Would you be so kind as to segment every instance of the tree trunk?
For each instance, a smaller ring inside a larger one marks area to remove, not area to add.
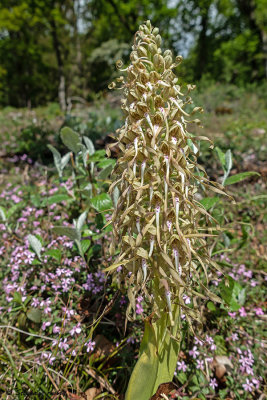
[[[76,46],[76,60],[78,72],[79,80],[80,80],[79,85],[78,84],[80,90],[83,91],[84,89],[84,85],[82,79],[82,78],[84,74],[83,70],[82,57],[81,43],[80,39],[79,24],[81,13],[81,7],[80,0],[76,0],[76,4],[74,1],[73,4],[74,24],[74,34]]]
[[[267,41],[266,32],[259,26],[255,17],[255,2],[248,0],[238,0],[238,6],[241,13],[247,18],[250,30],[258,36],[259,40],[259,44],[258,53],[263,53],[264,73],[265,77],[267,77]],[[254,58],[252,61],[251,65],[254,71],[257,71],[258,79],[260,79],[259,72],[259,64],[258,60]]]
[[[63,63],[61,51],[57,33],[56,24],[53,18],[51,18],[50,23],[51,27],[51,31],[53,42],[53,44],[56,55],[58,67],[58,80],[59,78],[58,94],[59,102],[61,110],[64,112],[66,111],[66,88],[64,72],[63,67]]]
[[[204,72],[207,61],[208,50],[207,45],[207,35],[209,16],[209,7],[206,8],[206,9],[202,11],[201,20],[201,30],[198,41],[198,50],[197,63],[196,68],[197,66],[196,77],[198,79],[200,79]]]
[[[263,48],[263,52],[265,71],[265,77],[267,80],[267,34],[266,32],[262,30],[262,36]]]
[[[61,110],[65,112],[66,110],[66,96],[65,81],[65,77],[62,71],[60,69],[59,74],[59,81],[58,94],[59,102]]]

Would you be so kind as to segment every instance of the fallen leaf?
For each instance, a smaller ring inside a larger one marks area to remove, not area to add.
[[[149,399],[152,400],[163,400],[164,397],[162,395],[170,396],[172,391],[176,390],[176,386],[171,382],[166,382],[168,383],[164,383],[159,386],[156,393]]]
[[[103,387],[108,390],[111,394],[115,395],[116,393],[116,392],[112,386],[108,381],[109,380],[105,379],[101,376],[97,374],[97,372],[90,368],[86,368],[85,371],[99,383],[101,387]]]
[[[224,376],[229,370],[233,368],[233,365],[230,359],[226,356],[221,356],[217,355],[219,356],[215,356],[211,364],[211,368],[215,371],[215,375],[217,379],[223,383],[225,380]]]
[[[96,341],[96,345],[95,347],[96,349],[94,353],[94,358],[105,358],[109,356],[115,349],[115,345],[110,342],[104,335],[97,335],[94,339],[95,343]]]
[[[68,400],[86,400],[86,398],[84,394],[83,395],[79,395],[72,393],[70,393],[67,389],[67,393],[66,391],[68,398]]]
[[[101,394],[101,389],[97,388],[90,388],[85,392],[86,396],[86,400],[93,400],[100,392]]]
[[[231,368],[233,368],[233,365],[230,359],[226,356],[222,356],[216,355],[218,356],[215,356],[214,360],[219,364],[224,364],[222,365],[229,366]]]

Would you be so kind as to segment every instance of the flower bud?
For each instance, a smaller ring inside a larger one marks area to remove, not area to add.
[[[160,55],[159,54],[155,54],[153,58],[153,62],[156,69],[160,71],[163,71],[165,66],[164,58]]]

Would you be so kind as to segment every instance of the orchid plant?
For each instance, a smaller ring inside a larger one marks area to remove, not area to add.
[[[136,298],[141,294],[146,302],[150,313],[145,320],[145,329],[140,351],[140,357],[133,372],[126,395],[126,400],[148,400],[154,394],[161,383],[172,380],[176,365],[181,333],[181,311],[192,328],[192,320],[200,321],[198,310],[200,299],[210,298],[217,302],[221,300],[207,289],[207,285],[209,272],[206,267],[217,268],[207,244],[207,236],[213,236],[212,227],[206,227],[213,219],[198,200],[198,188],[213,190],[223,194],[223,187],[216,183],[209,181],[204,168],[197,163],[198,143],[200,139],[209,140],[204,137],[197,137],[187,132],[187,124],[201,122],[197,119],[192,120],[191,115],[204,111],[199,107],[191,107],[192,101],[189,95],[195,86],[188,84],[186,93],[182,93],[175,70],[182,61],[182,56],[177,56],[174,62],[171,50],[162,51],[160,31],[147,21],[136,33],[128,67],[122,70],[122,61],[117,61],[117,67],[126,74],[116,79],[123,90],[122,109],[125,115],[125,122],[114,137],[117,141],[108,148],[108,156],[111,147],[117,145],[121,152],[113,172],[113,182],[110,187],[110,194],[117,199],[112,217],[113,231],[113,240],[110,253],[114,254],[116,245],[120,247],[115,263],[108,268],[121,288],[127,291],[129,302],[127,314],[128,319],[135,319]],[[193,308],[189,307],[185,302],[185,294],[192,299]],[[201,278],[201,268],[207,278],[204,283]],[[117,83],[112,83],[109,87],[114,88]]]

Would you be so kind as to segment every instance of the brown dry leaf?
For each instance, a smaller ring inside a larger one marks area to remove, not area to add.
[[[116,392],[110,383],[105,379],[102,376],[98,375],[96,371],[95,371],[91,368],[86,368],[85,371],[99,383],[102,389],[103,387],[107,390],[112,394],[115,395],[116,393]]]
[[[226,356],[222,356],[217,355],[214,359],[217,363],[218,364],[222,364],[226,366],[230,366],[228,367],[233,368],[233,365],[230,359]]]
[[[169,396],[175,389],[176,391],[176,386],[171,382],[166,382],[168,383],[164,383],[159,386],[156,393],[149,399],[152,400],[161,400],[163,399],[162,394],[164,394],[167,396]]]
[[[115,347],[105,336],[101,335],[97,335],[94,339],[96,343],[96,350],[94,353],[94,357],[97,358],[103,358],[109,356],[115,349]]]
[[[224,376],[232,367],[233,369],[233,364],[232,364],[230,359],[226,356],[215,356],[212,362],[211,367],[211,368],[215,370],[215,374],[216,378],[222,382],[225,380]]]
[[[179,353],[179,358],[184,359],[186,359],[186,355],[185,354],[181,349]]]
[[[252,130],[252,134],[255,135],[264,135],[266,133],[265,129],[261,128],[256,128]]]
[[[68,400],[84,400],[86,399],[85,395],[79,395],[71,393],[68,390],[67,392]]]
[[[86,396],[86,400],[93,400],[97,395],[101,393],[101,389],[97,388],[90,388],[85,392]]]

